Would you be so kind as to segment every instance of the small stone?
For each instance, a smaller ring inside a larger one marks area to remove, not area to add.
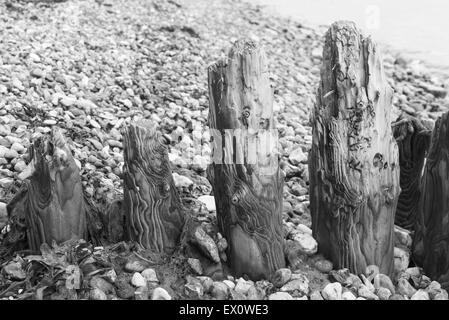
[[[90,292],[90,299],[93,300],[107,300],[107,295],[101,290],[97,288],[92,288]]]
[[[358,290],[358,294],[359,296],[364,298],[368,300],[379,300],[379,297],[372,292],[366,285],[361,285]]]
[[[141,274],[145,279],[148,282],[159,282],[157,275],[154,269],[150,268],[147,268],[141,272]]]
[[[134,293],[135,300],[148,300],[149,295],[149,291],[148,287],[144,286],[141,286],[136,289]]]
[[[26,149],[21,143],[15,142],[11,145],[10,149],[16,151],[18,153],[22,153],[26,151]]]
[[[197,279],[200,280],[201,283],[203,287],[205,293],[209,293],[212,288],[214,282],[210,277],[204,276],[198,276]]]
[[[22,160],[19,161],[15,164],[14,169],[17,172],[21,172],[27,168],[27,167],[26,163]]]
[[[13,159],[19,157],[19,155],[17,151],[10,149],[8,149],[4,154],[4,158],[9,159]]]
[[[145,262],[140,260],[134,260],[132,261],[128,261],[125,266],[125,269],[126,271],[131,273],[136,272],[141,272],[146,269],[147,265],[149,265]]]
[[[330,283],[326,285],[323,289],[321,293],[324,299],[327,300],[341,300],[342,298],[342,287],[340,283],[338,282],[333,282],[335,283]]]
[[[395,288],[391,280],[387,275],[383,274],[377,274],[374,278],[374,287],[377,289],[382,288],[380,287],[387,288],[393,295],[395,292]]]
[[[429,294],[429,295],[432,300],[435,296],[436,295],[441,292],[441,284],[436,281],[432,281],[426,289],[426,290]]]
[[[269,294],[268,300],[293,300],[293,298],[289,293],[285,292],[277,292],[270,295]]]
[[[396,289],[397,293],[404,295],[410,298],[415,294],[417,290],[414,287],[413,289],[412,285],[405,279],[402,278],[398,280],[397,288]]]
[[[40,69],[36,68],[34,69],[29,73],[34,77],[38,78],[42,78],[44,76],[44,72]]]
[[[146,281],[144,277],[138,272],[135,272],[132,277],[131,282],[131,284],[135,286],[135,287],[139,287],[146,286]]]
[[[207,158],[199,155],[195,155],[193,159],[192,165],[192,169],[199,172],[202,172],[206,170],[208,166],[209,162]]]
[[[203,196],[198,197],[198,200],[204,204],[208,210],[209,211],[216,211],[215,200],[214,196],[207,195],[203,195]]]
[[[224,282],[231,290],[235,288],[235,286],[236,286],[234,282],[230,280],[223,280],[223,284]]]
[[[307,255],[312,255],[316,253],[318,249],[318,244],[314,238],[311,235],[303,233],[296,233],[293,239],[298,245],[298,249],[303,253]]]
[[[441,87],[426,83],[422,83],[421,86],[424,89],[430,93],[437,98],[444,98],[447,96],[448,90],[442,87]]]
[[[294,275],[300,278],[298,278],[291,280],[281,287],[280,291],[287,292],[297,291],[301,293],[302,294],[308,294],[309,292],[309,281],[305,275],[300,274],[296,274]]]
[[[429,294],[424,290],[423,289],[419,289],[410,299],[411,300],[430,300]]]
[[[221,282],[215,281],[212,286],[211,291],[211,296],[218,300],[225,300],[229,297],[228,296],[230,290],[228,286],[225,283]]]
[[[115,289],[114,289],[113,285],[104,279],[98,276],[93,276],[89,283],[91,288],[96,288],[107,294],[111,293],[115,293]]]
[[[173,176],[174,182],[176,187],[181,188],[188,188],[193,185],[193,181],[187,177],[185,176],[180,175],[175,172],[174,171]]]
[[[298,164],[303,163],[307,162],[307,155],[303,152],[301,147],[298,147],[290,153],[289,157],[289,161],[294,165],[300,165]]]
[[[405,270],[405,272],[409,277],[420,278],[421,278],[422,274],[422,272],[421,268],[417,267],[410,267]]]
[[[198,226],[195,231],[194,234],[194,242],[201,251],[214,262],[219,263],[220,259],[218,249],[215,243],[211,237],[207,234],[201,226]]]
[[[274,274],[271,281],[274,285],[274,286],[279,288],[281,287],[291,279],[292,273],[290,269],[286,268],[282,268],[282,269],[277,270]]]
[[[118,277],[115,283],[116,288],[117,296],[123,299],[128,299],[134,296],[134,290],[133,286],[129,283],[129,278],[127,277]]]
[[[342,295],[342,300],[356,300],[356,296],[350,291],[345,291]]]
[[[299,224],[296,226],[296,230],[300,232],[301,233],[306,234],[312,236],[312,230],[310,228],[303,224]]]
[[[26,278],[26,274],[24,270],[22,269],[21,264],[20,262],[10,262],[10,263],[6,265],[3,269],[7,276],[14,280],[23,280]]]
[[[187,296],[192,299],[200,299],[204,294],[204,289],[199,280],[195,278],[190,278],[188,282],[184,287],[184,290]]]
[[[433,300],[449,300],[448,293],[446,290],[442,289],[441,288],[441,292],[437,293],[433,298]]]
[[[152,295],[152,300],[170,300],[172,299],[168,292],[163,288],[162,287],[158,287],[154,289]]]
[[[394,269],[396,274],[398,274],[403,271],[404,271],[408,268],[409,262],[409,253],[403,249],[396,247],[394,249]]]
[[[405,300],[405,299],[402,295],[398,294],[394,294],[390,296],[389,300]]]
[[[411,248],[412,242],[410,231],[395,225],[394,227],[395,241],[395,247],[398,247]]]
[[[70,107],[70,106],[74,105],[77,99],[75,98],[64,96],[60,101],[61,104],[66,107]]]
[[[328,273],[333,269],[333,265],[331,261],[324,259],[323,259],[315,262],[315,268],[319,271],[323,273]]]
[[[376,292],[380,300],[389,300],[392,294],[389,289],[388,289],[384,287],[380,287]]]
[[[264,296],[265,296],[264,292],[260,288],[253,286],[251,286],[248,291],[246,296],[248,300],[263,300]]]
[[[201,263],[199,259],[189,258],[188,258],[187,262],[194,272],[198,275],[202,275],[203,273],[203,269]]]
[[[241,293],[238,292],[234,290],[231,290],[230,292],[230,296],[231,300],[247,300],[246,296]]]
[[[321,294],[318,290],[313,291],[310,295],[310,300],[324,300]]]
[[[3,202],[0,202],[0,218],[7,218],[8,214],[7,209],[7,204]]]
[[[243,279],[244,278],[239,278],[234,289],[237,292],[243,295],[246,295],[248,291],[253,285],[254,284],[250,282]]]

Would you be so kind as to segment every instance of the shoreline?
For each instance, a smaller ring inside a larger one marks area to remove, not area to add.
[[[427,69],[429,73],[433,73],[443,78],[449,78],[449,63],[443,64],[433,63],[426,58],[422,59],[412,56],[414,55],[413,51],[406,48],[401,48],[395,47],[390,43],[380,41],[371,35],[372,38],[380,45],[384,52],[387,52],[394,56],[398,56],[410,62],[423,64],[422,65]],[[274,5],[270,5],[263,3],[256,3],[249,0],[241,0],[250,5],[259,6],[268,13],[281,19],[287,19],[295,21],[313,29],[319,30],[323,29],[326,30],[331,26],[326,24],[316,23],[297,17],[292,14],[284,13],[280,12]],[[416,54],[422,55],[424,53],[416,52]]]

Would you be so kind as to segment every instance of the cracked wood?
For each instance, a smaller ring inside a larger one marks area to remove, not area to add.
[[[278,165],[278,156],[275,151],[277,137],[273,122],[273,111],[272,90],[270,86],[265,55],[262,49],[253,42],[242,40],[235,43],[229,53],[227,58],[216,63],[208,69],[210,107],[209,122],[213,139],[213,162],[209,169],[209,179],[213,187],[217,210],[217,218],[220,231],[229,242],[228,256],[234,275],[238,277],[245,274],[254,280],[268,277],[275,271],[285,265],[281,211],[282,213],[283,176]]]
[[[394,214],[400,190],[398,148],[392,134],[390,115],[392,92],[384,76],[380,53],[371,39],[363,37],[352,22],[335,22],[326,33],[323,54],[323,65],[321,71],[321,80],[312,117],[312,148],[309,156],[310,190],[310,204],[313,233],[319,244],[319,251],[332,260],[336,268],[348,268],[356,274],[363,273],[368,265],[377,265],[382,273],[392,275],[393,269]]]
[[[167,149],[162,136],[156,129],[154,124],[143,120],[143,122],[129,125],[124,131],[124,206],[127,237],[137,242],[145,248],[160,253],[172,253],[179,244],[181,234],[185,221],[180,199],[173,180]]]

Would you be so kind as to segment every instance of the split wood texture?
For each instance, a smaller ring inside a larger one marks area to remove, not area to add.
[[[151,122],[143,122],[129,125],[124,131],[124,203],[127,237],[138,243],[143,247],[159,253],[172,253],[179,244],[180,237],[185,221],[180,199],[173,180],[167,149],[162,136]]]
[[[282,222],[281,215],[282,211],[283,175],[279,168],[276,150],[277,136],[273,121],[273,100],[264,51],[252,41],[240,40],[234,44],[226,58],[209,67],[208,74],[210,107],[209,122],[213,139],[213,162],[209,168],[208,177],[212,184],[215,197],[219,230],[228,241],[228,258],[232,272],[236,277],[246,274],[252,279],[268,278],[273,272],[285,265]]]
[[[68,144],[58,128],[53,128],[51,134],[47,137],[39,137],[29,149],[31,162],[27,170],[30,175],[25,181],[26,185],[25,200],[25,220],[27,228],[27,238],[30,249],[38,251],[42,243],[52,244],[53,241],[60,243],[72,239],[85,239],[87,231],[86,222],[85,206],[79,169],[76,164]]]
[[[390,117],[392,90],[385,79],[380,55],[376,46],[370,38],[364,38],[352,22],[335,22],[326,33],[323,54],[323,65],[321,71],[321,81],[317,96],[317,103],[312,114],[312,148],[309,155],[310,189],[310,204],[313,233],[319,244],[319,251],[331,260],[337,268],[348,268],[356,274],[364,273],[368,265],[378,265],[382,274],[393,275],[394,223],[394,216],[400,190],[398,148],[392,133]]]
[[[415,233],[413,241],[413,259],[416,264],[423,267],[426,274],[433,279],[439,281],[445,289],[449,287],[449,156],[449,113],[445,113],[437,120],[431,137],[431,141],[421,183],[421,191],[418,214],[415,227]]]
[[[400,182],[401,192],[399,196],[395,217],[395,224],[401,227],[412,231],[414,229],[420,196],[420,183],[426,156],[430,142],[431,130],[428,125],[415,118],[401,116],[393,125],[393,134],[399,147]]]

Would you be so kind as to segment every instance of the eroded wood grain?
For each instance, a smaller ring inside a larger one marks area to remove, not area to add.
[[[267,278],[275,271],[285,265],[281,216],[282,208],[283,178],[277,162],[278,158],[276,151],[277,136],[273,121],[273,113],[272,90],[269,82],[267,65],[264,52],[257,44],[248,40],[242,40],[235,43],[228,55],[227,59],[222,60],[209,67],[208,72],[210,106],[209,115],[209,124],[213,138],[213,162],[208,172],[215,196],[219,229],[228,241],[228,261],[235,276],[247,275],[253,279]]]
[[[393,134],[397,142],[399,151],[400,177],[400,185],[401,189],[396,210],[395,219],[395,224],[401,227],[412,231],[414,228],[420,195],[420,182],[426,155],[430,143],[431,129],[428,125],[413,117],[405,116],[401,116],[393,125]]]
[[[86,239],[86,223],[85,206],[79,170],[73,157],[69,146],[60,130],[54,127],[50,136],[39,137],[29,149],[31,162],[29,167],[32,172],[30,178],[25,180],[26,185],[25,206],[25,220],[27,227],[27,236],[29,247],[33,250],[39,250],[41,244],[46,243],[51,245],[53,241],[60,243],[72,239]]]
[[[156,130],[155,125],[149,122],[143,122],[129,125],[124,131],[124,206],[127,237],[137,242],[145,248],[160,253],[172,253],[179,244],[180,237],[185,220],[179,196],[174,183],[166,146],[160,133]]]
[[[444,113],[436,122],[432,133],[430,145],[421,182],[421,191],[418,212],[415,227],[415,233],[413,241],[413,259],[416,264],[423,267],[426,274],[431,278],[438,281],[445,287],[449,288],[449,156],[449,113]]]
[[[353,22],[335,22],[326,33],[321,74],[321,80],[317,96],[317,102],[312,115],[312,148],[309,155],[310,191],[310,204],[313,233],[319,244],[319,251],[332,260],[336,268],[348,268],[355,273],[363,273],[368,265],[378,265],[382,274],[393,275],[394,214],[400,190],[398,149],[392,133],[390,115],[392,91],[385,78],[382,66],[380,53],[371,39],[362,36]]]

